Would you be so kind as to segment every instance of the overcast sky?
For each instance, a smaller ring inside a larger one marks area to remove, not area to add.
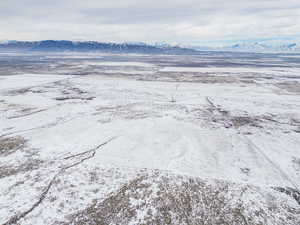
[[[174,43],[207,45],[240,41],[265,40],[300,40],[300,0],[0,0],[0,40],[31,40],[54,39],[111,41],[119,42],[128,41],[158,42],[162,41]]]

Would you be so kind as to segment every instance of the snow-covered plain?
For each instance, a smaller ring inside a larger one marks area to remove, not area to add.
[[[94,55],[88,62],[89,54],[84,58],[66,55],[56,57],[62,60],[58,63],[51,62],[51,70],[39,65],[29,73],[27,67],[14,72],[13,68],[7,67],[7,74],[0,75],[0,225],[19,224],[25,225],[40,224],[266,224],[300,224],[300,70],[293,61],[288,69],[284,63],[281,68],[231,67],[206,67],[173,66],[177,56],[134,56],[111,61]],[[88,74],[77,73],[79,68],[88,70]],[[200,59],[191,57],[190,62]]]

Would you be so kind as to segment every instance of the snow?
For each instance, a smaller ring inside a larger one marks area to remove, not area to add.
[[[98,62],[86,61],[85,64],[88,65],[92,65],[109,66],[127,66],[144,67],[153,67],[153,64],[137,62],[104,62],[106,61]]]
[[[21,220],[19,224],[54,224],[58,221],[62,222],[67,215],[85,209],[94,200],[101,201],[136,177],[140,170],[159,171],[163,174],[174,174],[189,178],[199,178],[209,182],[216,180],[232,183],[243,187],[249,185],[269,194],[270,187],[289,187],[300,190],[300,166],[296,163],[299,158],[300,137],[299,133],[300,101],[299,93],[283,92],[271,83],[222,83],[210,84],[198,82],[171,82],[151,80],[143,81],[123,77],[88,75],[84,76],[29,74],[0,76],[0,137],[12,137],[21,136],[27,141],[22,153],[16,152],[11,155],[0,157],[0,165],[17,167],[23,161],[33,158],[40,160],[41,164],[37,169],[25,171],[0,179],[0,223],[2,224],[14,215],[28,209],[55,175],[63,168],[76,162],[83,157],[69,157],[92,149],[111,138],[116,138],[97,150],[94,156],[76,167],[66,170],[58,177],[42,205]],[[159,72],[181,71],[241,73],[262,71],[255,68],[198,68],[166,67]],[[132,62],[86,62],[90,65],[131,66],[151,67],[151,64]],[[299,208],[296,203],[285,195],[270,191],[276,200]],[[229,125],[235,118],[248,117],[256,124]],[[281,73],[274,70],[262,69],[275,77],[280,73],[298,75],[296,69],[288,69]],[[256,191],[247,194],[250,200],[244,202],[259,201],[260,195]],[[230,113],[224,115],[210,105],[208,98],[217,106]],[[144,220],[147,212],[142,210],[137,213],[137,219]],[[131,199],[131,205],[140,205],[142,200]],[[62,96],[73,97],[62,101],[56,99]],[[23,92],[15,92],[24,88],[29,90]],[[112,75],[120,71],[111,70]],[[265,202],[256,207],[264,207]],[[88,100],[82,97],[95,97]],[[153,191],[158,188],[153,184]]]
[[[159,70],[162,72],[191,72],[212,73],[231,73],[235,74],[235,73],[239,74],[244,73],[260,73],[271,74],[276,76],[281,75],[285,75],[289,74],[299,76],[300,68],[277,68],[275,67],[273,68],[255,67],[255,65],[252,67],[245,67],[247,66],[241,67],[237,67],[239,66],[233,67],[180,67],[176,66],[172,67],[165,67]],[[276,63],[275,65],[272,66],[276,66]]]
[[[21,80],[19,75],[13,75],[9,76],[9,79],[4,79],[7,77],[2,78],[1,76],[0,88],[1,92],[11,89],[16,89],[30,87],[41,85],[44,85],[48,83],[52,83],[59,80],[62,80],[63,76],[61,76],[50,74],[45,74],[38,76],[31,74],[22,74]]]

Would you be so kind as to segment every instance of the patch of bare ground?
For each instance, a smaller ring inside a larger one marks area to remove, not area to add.
[[[291,119],[290,120],[290,124],[295,127],[293,130],[294,132],[299,133],[300,133],[300,120],[298,119],[293,118]]]
[[[221,181],[216,181],[209,183],[198,178],[191,178],[187,177],[163,174],[156,172],[152,174],[145,173],[140,175],[123,186],[117,191],[112,193],[103,201],[94,201],[90,206],[83,210],[67,217],[67,222],[59,223],[62,225],[94,225],[125,224],[162,225],[169,224],[192,225],[196,224],[207,225],[260,225],[264,224],[281,225],[285,224],[292,225],[299,224],[300,220],[300,207],[296,208],[296,204],[289,204],[284,201],[280,202],[276,195],[271,191],[265,195],[260,194],[263,192],[260,188],[248,185],[242,185],[232,184]]]
[[[48,89],[57,89],[58,92],[63,95],[63,96],[58,97],[54,99],[60,101],[76,99],[83,100],[91,100],[95,98],[96,97],[91,96],[87,96],[88,92],[77,87],[73,87],[71,82],[67,81],[68,80],[64,80],[62,81],[57,81],[47,85],[26,88],[22,88],[8,91],[6,95],[12,96],[21,95],[29,93],[37,94],[49,92],[50,90]]]
[[[72,96],[66,96],[64,97],[57,97],[54,99],[58,101],[73,100],[92,100],[96,97],[88,97]]]
[[[4,114],[4,116],[5,114],[7,119],[14,119],[24,117],[31,115],[48,110],[48,108],[43,109],[39,109],[35,107],[31,107],[26,105],[14,104],[10,104],[3,101],[3,107],[1,107],[0,112]]]
[[[188,107],[182,104],[176,102],[176,100],[172,101],[172,97],[170,100],[163,103],[147,103],[143,102],[137,103],[131,103],[114,106],[99,106],[93,115],[99,116],[99,122],[104,123],[108,123],[114,118],[130,120],[131,119],[142,119],[152,117],[162,117],[166,115],[173,115],[175,119],[182,121],[197,123],[201,123],[201,126],[211,126],[215,127],[220,125],[226,128],[237,128],[246,127],[265,128],[265,125],[269,124],[278,125],[284,124],[292,126],[294,131],[297,132],[297,121],[295,120],[280,122],[275,115],[267,114],[269,115],[249,115],[246,111],[240,112],[236,115],[219,105],[215,105],[212,99],[207,98],[209,105],[205,106],[193,105]],[[172,114],[173,111],[177,113]]]
[[[38,169],[43,162],[43,161],[36,159],[26,159],[28,160],[24,160],[24,162],[20,163],[17,165],[1,165],[0,168],[0,178],[2,178],[14,175],[21,173],[26,173],[24,172],[32,171]]]
[[[26,143],[26,141],[23,137],[19,136],[14,136],[16,137],[0,137],[0,156],[6,156],[11,154],[20,149],[24,147]]]
[[[3,100],[3,101],[0,102],[1,104],[0,112],[3,113],[7,113],[7,112],[21,108],[23,109],[24,108],[19,105],[15,104],[10,104]]]
[[[300,192],[297,190],[293,188],[288,187],[282,188],[284,187],[274,187],[274,189],[291,197],[295,199],[299,205],[300,207]]]
[[[208,84],[230,83],[236,83],[237,81],[238,80],[234,77],[224,76],[213,76],[208,74],[202,73],[173,73],[169,74],[163,73],[162,79],[164,80],[178,82],[194,82]],[[159,78],[156,80],[160,80]]]
[[[204,72],[156,72],[156,73],[149,75],[137,74],[136,73],[134,77],[131,75],[126,74],[122,74],[122,76],[126,76],[130,78],[134,78],[137,80],[146,81],[156,81],[179,82],[194,82],[208,84],[224,84],[241,83],[245,83],[247,84],[256,82],[254,80],[255,76],[248,76],[250,77],[244,76],[234,76],[233,77],[231,73],[224,73],[217,75],[214,73]]]
[[[300,83],[298,82],[284,82],[276,84],[276,86],[288,92],[296,94],[300,94]]]
[[[35,93],[39,94],[37,93],[43,93],[47,91],[39,88],[34,87],[30,87],[28,88],[23,88],[11,90],[7,92],[7,95],[12,96],[22,95],[24,94],[31,93],[35,94]]]
[[[35,156],[36,152],[31,149],[27,149],[26,146],[26,142],[27,142],[23,137],[19,136],[14,136],[16,137],[1,137],[0,140],[0,156],[5,157],[15,153],[17,151],[21,151],[25,154],[25,158],[21,161],[17,163],[11,164],[1,164],[0,167],[0,178],[1,178],[18,174],[18,173],[22,173],[33,170],[38,169],[42,161],[37,159],[36,158]]]
[[[41,112],[48,110],[47,108],[45,109],[28,108],[27,108],[24,108],[18,111],[16,111],[15,115],[7,117],[9,119],[14,119],[28,116]]]
[[[88,92],[77,87],[74,87],[73,84],[69,81],[58,81],[53,83],[54,86],[52,87],[58,88],[58,90],[62,96],[57,97],[54,99],[58,101],[73,100],[92,100],[96,97],[92,96],[90,96]]]
[[[294,166],[297,172],[298,170],[300,173],[300,158],[293,157],[292,161]]]
[[[282,119],[282,118],[272,114],[250,115],[244,111],[239,113],[239,115],[235,115],[231,112],[223,108],[222,106],[215,104],[211,98],[207,97],[206,99],[209,105],[209,107],[205,109],[205,115],[214,123],[220,124],[226,128],[236,128],[236,129],[247,126],[259,128],[265,128],[269,125],[276,126],[285,125],[290,126],[290,129],[297,133],[300,126],[297,120],[292,118],[293,119],[285,119],[287,118]]]

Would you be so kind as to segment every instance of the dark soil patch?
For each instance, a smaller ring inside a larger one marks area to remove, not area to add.
[[[9,155],[13,153],[19,149],[24,147],[26,143],[26,141],[23,137],[17,136],[16,137],[0,138],[0,156],[5,156]]]

